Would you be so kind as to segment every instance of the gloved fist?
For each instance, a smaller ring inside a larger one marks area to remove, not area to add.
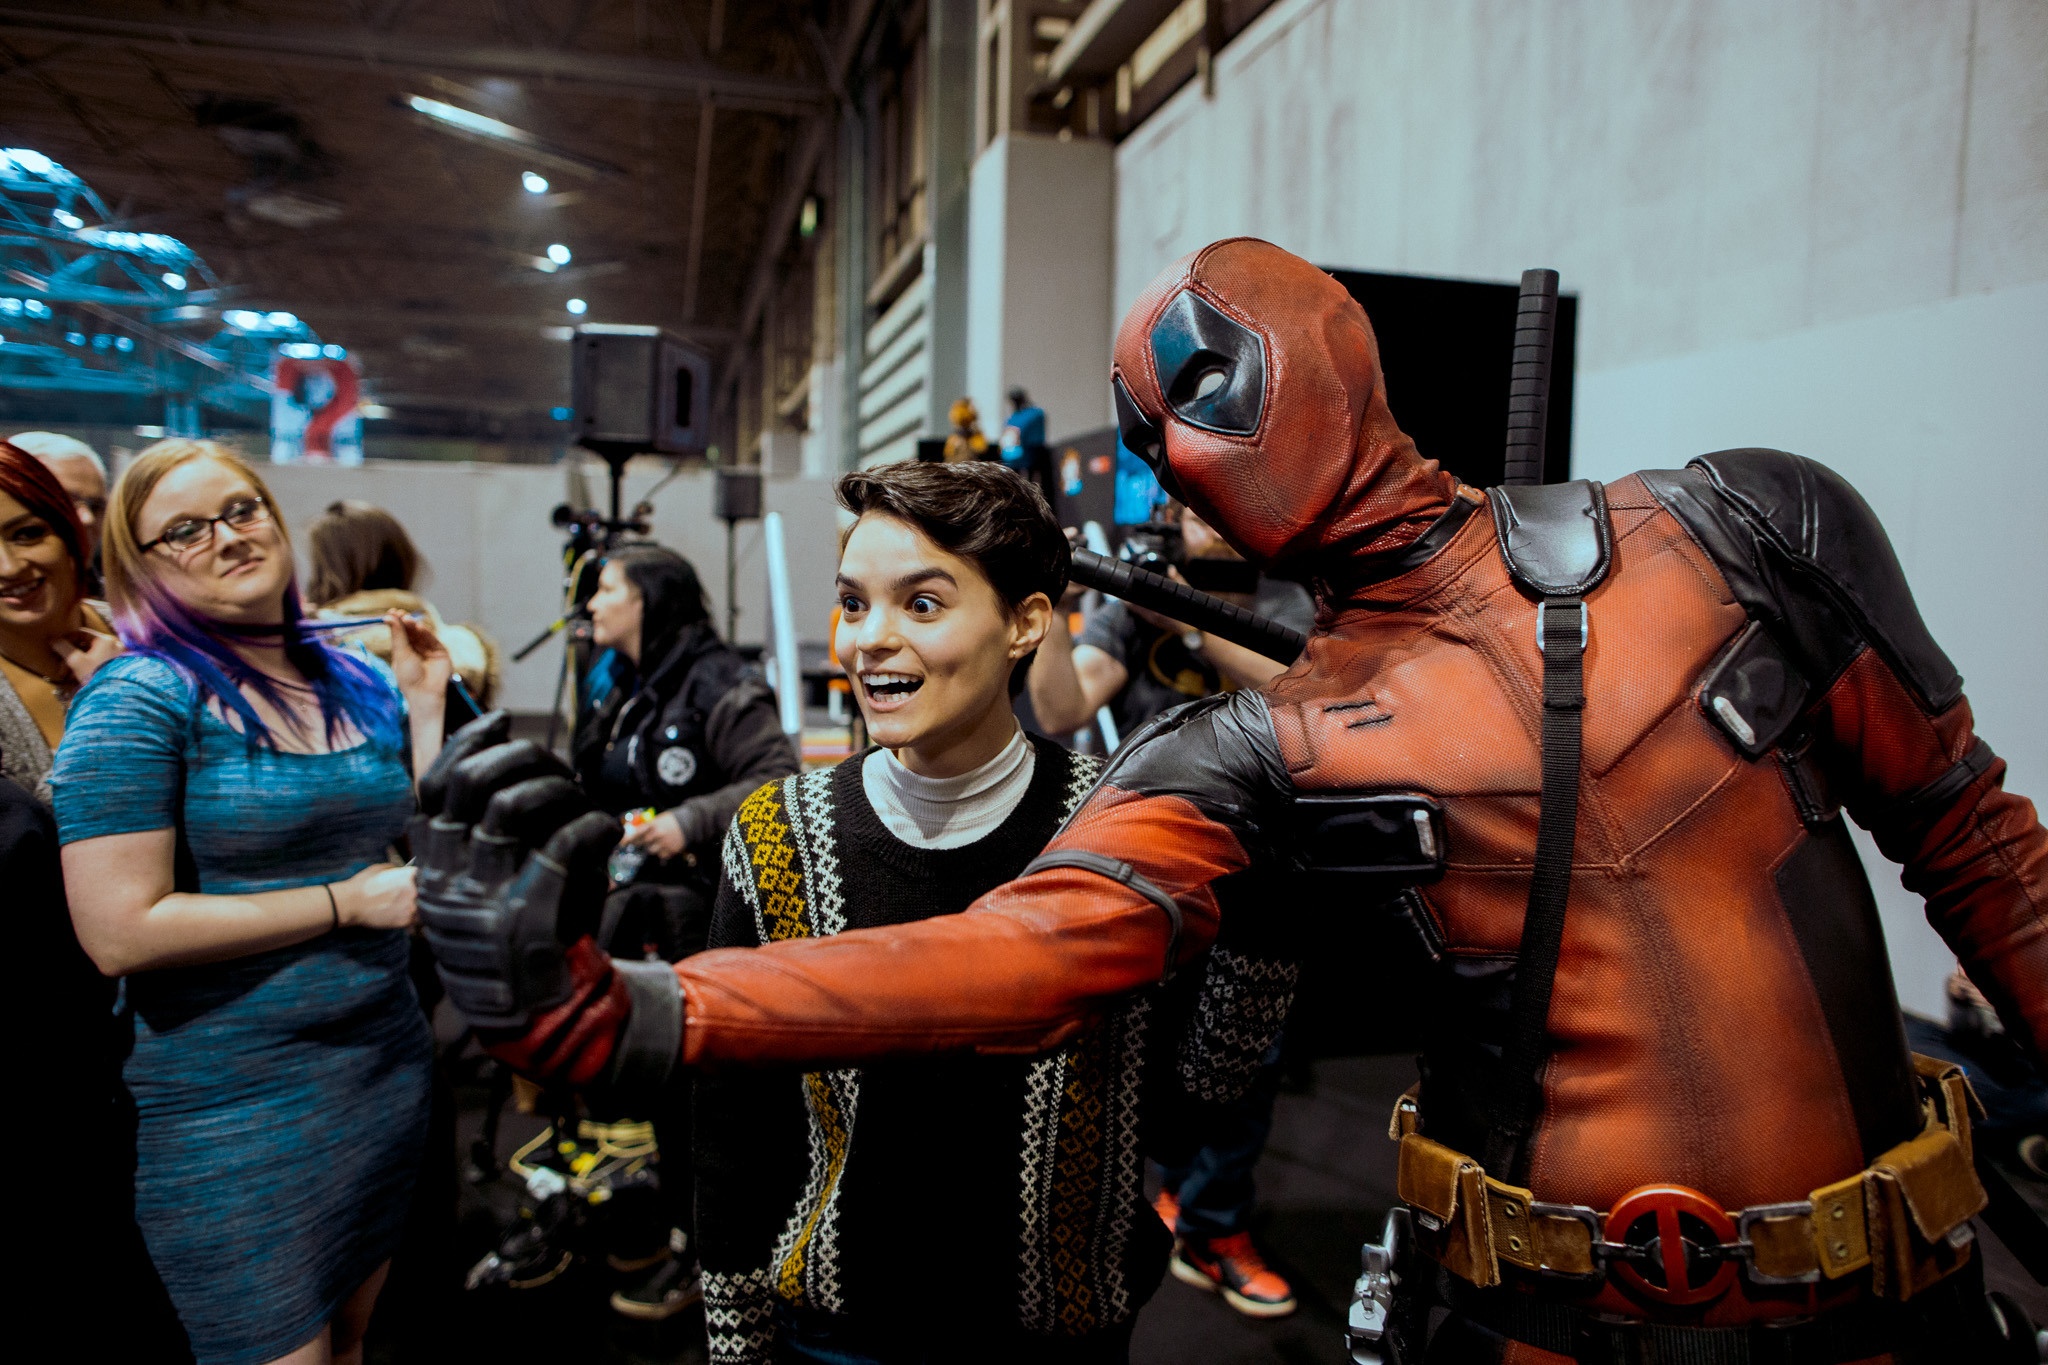
[[[419,784],[421,810],[412,825],[420,918],[447,994],[492,1053],[527,1075],[586,1085],[598,1079],[644,1085],[665,1079],[680,1044],[680,987],[667,964],[616,964],[594,942],[607,888],[606,861],[622,834],[618,818],[593,809],[561,761],[531,741],[508,742],[510,715],[498,710],[458,730]]]
[[[561,761],[531,741],[506,742],[511,718],[502,710],[478,719],[454,734],[420,784],[421,811],[411,826],[421,920],[450,1000],[479,1029],[524,1029],[536,1014],[568,999],[576,987],[563,949],[597,929],[607,882],[604,863],[621,835],[618,819],[593,810]]]

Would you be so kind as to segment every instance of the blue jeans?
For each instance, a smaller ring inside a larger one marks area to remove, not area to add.
[[[1255,1195],[1253,1173],[1269,1137],[1280,1078],[1280,1043],[1278,1039],[1261,1058],[1257,1074],[1245,1096],[1228,1105],[1207,1107],[1202,1120],[1201,1146],[1184,1165],[1162,1165],[1163,1187],[1180,1201],[1175,1235],[1182,1238],[1211,1239],[1232,1235],[1248,1226]]]

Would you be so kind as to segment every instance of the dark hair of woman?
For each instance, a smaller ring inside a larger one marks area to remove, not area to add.
[[[1007,609],[1013,611],[1034,593],[1043,593],[1056,605],[1066,588],[1071,566],[1071,549],[1041,491],[1001,463],[986,461],[943,463],[906,461],[848,473],[837,483],[836,496],[841,506],[858,517],[869,512],[890,516],[911,525],[939,547],[975,565],[989,581]],[[1023,688],[1034,653],[1019,660],[1008,683],[1013,697]]]
[[[688,560],[671,550],[652,544],[625,544],[606,553],[606,562],[617,563],[628,582],[639,592],[642,602],[640,665],[644,671],[658,666],[684,628],[709,619],[709,610],[699,578]]]
[[[73,502],[49,468],[38,458],[5,441],[0,441],[0,490],[22,504],[25,509],[51,526],[67,548],[82,588],[86,556],[83,551],[85,536]]]
[[[308,594],[314,605],[323,605],[365,590],[412,590],[420,565],[419,552],[398,520],[382,508],[358,500],[336,500],[308,530],[309,579]]]

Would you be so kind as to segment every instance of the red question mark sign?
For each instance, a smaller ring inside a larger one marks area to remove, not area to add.
[[[332,458],[332,437],[334,429],[341,419],[356,409],[360,394],[359,380],[352,367],[344,361],[321,358],[304,359],[285,357],[277,362],[275,385],[281,392],[295,391],[304,380],[316,374],[324,375],[332,381],[334,392],[330,400],[311,413],[303,436],[302,457]]]

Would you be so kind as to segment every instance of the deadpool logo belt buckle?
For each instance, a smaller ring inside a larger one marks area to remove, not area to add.
[[[1606,1219],[1607,1244],[1615,1249],[1610,1270],[1629,1290],[1661,1304],[1684,1305],[1703,1303],[1723,1295],[1734,1282],[1741,1248],[1735,1223],[1719,1205],[1696,1190],[1672,1183],[1640,1186],[1617,1203]]]

